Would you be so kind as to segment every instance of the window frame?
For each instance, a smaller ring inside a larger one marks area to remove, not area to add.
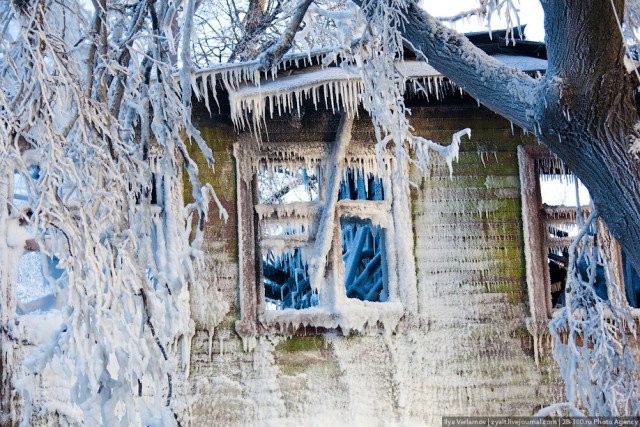
[[[267,335],[290,335],[330,329],[340,329],[344,334],[357,327],[364,313],[368,327],[378,330],[378,322],[383,323],[385,328],[393,329],[404,313],[405,309],[417,306],[416,293],[401,290],[399,284],[398,260],[400,256],[395,234],[396,224],[401,214],[410,219],[410,209],[408,197],[394,200],[394,194],[407,184],[405,178],[399,173],[395,157],[385,152],[384,162],[388,171],[382,175],[384,197],[383,201],[343,199],[335,202],[331,240],[331,248],[324,266],[325,271],[323,283],[311,283],[319,288],[320,305],[303,309],[265,310],[265,292],[262,283],[262,258],[260,248],[262,239],[262,225],[256,208],[258,199],[258,182],[257,165],[267,157],[269,163],[281,161],[287,163],[280,153],[290,154],[294,150],[300,158],[317,160],[321,178],[318,201],[306,203],[319,205],[319,211],[332,208],[327,201],[327,189],[330,175],[334,170],[339,181],[344,170],[362,161],[377,162],[375,147],[371,142],[351,142],[346,149],[342,162],[338,166],[331,162],[339,142],[306,143],[276,142],[259,142],[254,135],[243,134],[233,145],[233,153],[236,160],[239,264],[239,286],[240,318],[236,323],[236,331],[243,339],[246,349],[250,349],[256,337]],[[341,218],[348,217],[381,225],[379,230],[384,233],[386,264],[386,287],[389,298],[383,302],[362,301],[356,298],[347,298],[344,282],[335,278],[344,278],[344,265],[342,261]],[[413,236],[397,236],[401,238],[413,240]],[[357,307],[357,314],[349,307]],[[403,256],[415,256],[412,252]],[[415,282],[406,285],[415,287]]]
[[[564,215],[566,219],[575,221],[577,213],[564,211],[560,212],[543,207],[540,182],[540,173],[538,165],[538,161],[542,159],[554,159],[553,155],[545,146],[527,146],[519,145],[518,150],[519,171],[521,190],[523,234],[527,286],[531,319],[538,332],[543,332],[547,330],[549,321],[553,318],[555,312],[561,310],[552,308],[552,300],[551,283],[548,262],[548,247],[563,243],[571,244],[573,238],[552,238],[548,236],[547,225],[559,220],[552,215]],[[612,272],[616,283],[624,284],[620,246],[612,237],[602,222],[598,219],[598,232],[601,247],[607,254],[610,259]],[[619,286],[622,296],[626,298],[625,286]],[[588,215],[591,210],[585,210],[582,215]]]

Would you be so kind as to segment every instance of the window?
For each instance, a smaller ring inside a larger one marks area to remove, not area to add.
[[[243,338],[274,333],[291,334],[305,328],[341,328],[346,334],[350,330],[383,325],[393,328],[406,308],[415,306],[411,292],[399,292],[397,257],[413,257],[412,252],[400,254],[396,244],[395,228],[400,216],[410,217],[407,198],[392,199],[407,184],[398,174],[395,160],[390,153],[377,160],[373,142],[349,142],[351,135],[341,135],[335,143],[302,143],[256,142],[254,137],[247,137],[233,145],[237,166],[240,263],[240,305],[241,318],[235,327]],[[401,237],[412,242],[414,237],[405,235]]]
[[[591,212],[589,192],[571,172],[567,170],[562,162],[551,155],[544,146],[527,147],[520,146],[518,150],[520,170],[523,226],[525,240],[524,247],[526,258],[526,271],[532,319],[539,325],[543,325],[552,315],[553,310],[564,306],[565,288],[568,260],[568,249],[578,232],[577,218],[579,212],[585,220]],[[635,271],[626,268],[625,257],[621,256],[619,245],[611,237],[601,221],[598,221],[598,231],[600,246],[608,255],[612,262],[612,269],[617,283],[625,283],[627,297],[633,307],[636,296],[633,286]],[[598,266],[595,286],[597,294],[604,299],[608,298],[605,280],[604,266]]]

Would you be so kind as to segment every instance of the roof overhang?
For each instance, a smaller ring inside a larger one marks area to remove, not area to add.
[[[299,111],[302,103],[306,99],[312,99],[315,105],[323,102],[325,107],[345,111],[349,114],[356,113],[359,105],[359,95],[363,93],[364,87],[358,70],[353,66],[332,62],[331,66],[322,65],[336,54],[331,49],[304,54],[300,53],[286,56],[277,67],[266,72],[257,71],[259,64],[256,60],[237,64],[225,64],[197,71],[192,82],[196,97],[203,100],[209,110],[209,90],[217,103],[217,90],[221,89],[228,93],[231,117],[236,126],[240,128],[250,127],[256,130],[265,119],[266,114],[271,115]],[[434,95],[436,99],[443,95],[443,85],[456,86],[427,62],[414,59],[406,59],[397,64],[398,72],[410,83],[420,84],[427,96]],[[519,43],[528,51],[524,54],[517,54],[516,48],[490,55],[496,61],[530,74],[545,73],[547,66],[547,60],[533,56],[527,49],[531,48],[531,42],[517,41],[515,47]],[[532,42],[539,47],[544,47],[542,43]]]

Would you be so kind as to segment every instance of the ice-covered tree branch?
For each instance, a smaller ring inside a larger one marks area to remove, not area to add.
[[[296,11],[288,23],[286,28],[278,42],[261,54],[259,58],[259,70],[267,71],[278,65],[282,58],[290,49],[293,43],[295,36],[299,30],[306,13],[313,0],[302,0],[300,4],[297,6]]]
[[[411,1],[406,12],[406,21],[401,29],[404,38],[427,57],[430,64],[476,99],[497,113],[525,129],[534,130],[533,109],[537,102],[537,95],[540,85],[537,80],[490,57],[457,32],[445,26]]]
[[[483,1],[479,7],[473,9],[460,12],[454,15],[448,16],[442,16],[435,18],[441,22],[456,22],[462,20],[469,19],[473,17],[477,17],[482,19],[487,15],[487,10],[486,1]]]
[[[216,199],[209,186],[203,189],[183,141],[186,132],[202,143],[190,123],[190,60],[184,61],[182,92],[175,79],[178,45],[183,44],[182,58],[190,59],[189,40],[195,0],[177,16],[174,3],[152,0],[131,5],[96,1],[92,5],[71,0],[51,3],[37,2],[33,8],[16,9],[11,2],[0,3],[3,19],[7,20],[0,42],[0,87],[0,123],[2,183],[12,182],[14,170],[25,179],[36,238],[44,248],[44,234],[60,243],[47,253],[58,258],[64,285],[63,324],[49,342],[22,364],[4,343],[15,333],[15,267],[0,277],[2,323],[1,327],[3,379],[2,413],[20,419],[12,396],[23,396],[25,424],[33,410],[43,417],[59,412],[62,423],[102,425],[112,422],[109,414],[118,413],[118,421],[126,425],[173,424],[176,420],[170,396],[182,375],[188,375],[187,357],[169,349],[188,351],[193,330],[189,315],[189,288],[199,291],[195,270],[199,251],[190,243],[190,217],[206,218],[210,199]],[[55,375],[68,375],[72,391],[70,397],[43,395],[38,380],[49,369],[59,369]],[[182,164],[188,173],[196,200],[185,211],[176,191],[182,187]],[[5,242],[7,220],[24,216],[13,206],[0,212],[1,241]],[[171,28],[176,16],[184,38],[176,46]],[[10,185],[2,187],[3,206],[11,205]],[[11,256],[6,245],[0,245],[2,260]],[[150,386],[158,387],[153,394],[167,399],[150,398]],[[203,144],[205,158],[212,162],[212,155]],[[54,368],[48,364],[52,357],[60,361]],[[217,313],[227,312],[223,303]]]

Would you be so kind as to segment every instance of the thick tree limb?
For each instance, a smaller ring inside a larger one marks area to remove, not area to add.
[[[257,68],[261,71],[265,71],[270,69],[279,63],[286,52],[288,52],[291,47],[296,34],[299,30],[303,19],[307,11],[313,0],[304,0],[298,7],[294,15],[289,22],[285,30],[278,43],[272,46],[259,57],[260,66]]]
[[[613,236],[617,239],[638,271],[640,271],[640,164],[629,152],[629,145],[626,139],[638,118],[631,79],[624,67],[624,42],[618,27],[612,4],[616,7],[618,15],[622,16],[625,0],[605,1],[570,1],[550,0],[543,3],[549,62],[543,103],[537,107],[536,118],[540,127],[539,139],[559,156],[588,187],[595,205]]]
[[[527,130],[534,130],[533,112],[540,84],[537,80],[490,57],[457,32],[446,27],[415,4],[411,3],[406,13],[407,21],[401,30],[406,40],[426,55],[430,64],[444,75],[492,110]]]

